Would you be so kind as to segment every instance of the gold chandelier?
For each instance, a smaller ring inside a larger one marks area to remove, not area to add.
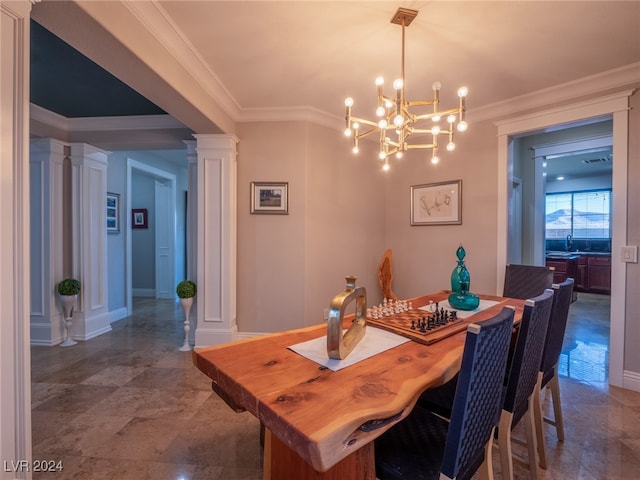
[[[392,18],[391,23],[402,25],[402,42],[401,77],[393,82],[396,98],[383,95],[384,78],[378,77],[375,81],[377,88],[377,107],[376,111],[377,121],[368,120],[351,114],[354,102],[350,97],[345,99],[346,113],[346,122],[345,135],[353,138],[353,152],[358,153],[360,139],[379,132],[379,158],[384,161],[383,170],[389,170],[389,157],[394,155],[400,159],[407,150],[416,149],[432,149],[431,163],[435,164],[439,163],[438,150],[438,137],[447,135],[448,139],[446,147],[447,151],[452,151],[456,148],[453,139],[455,129],[462,133],[468,129],[464,116],[465,112],[465,98],[468,92],[467,86],[458,89],[459,107],[443,111],[439,110],[439,96],[441,85],[438,81],[432,84],[433,100],[408,101],[406,97],[406,86],[404,65],[405,59],[405,29],[417,15],[418,11],[400,7]],[[420,136],[424,139],[425,135],[431,135],[431,143],[419,143]],[[365,125],[365,129],[361,132],[361,125]],[[389,134],[395,136],[390,139]]]

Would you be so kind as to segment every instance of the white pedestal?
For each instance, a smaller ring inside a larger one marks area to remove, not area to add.
[[[185,317],[184,326],[185,335],[184,344],[178,349],[181,351],[191,351],[192,347],[189,342],[190,323],[189,316],[193,303],[193,297],[189,298],[181,298],[180,302],[184,312]]]
[[[72,346],[77,344],[77,342],[71,339],[70,330],[72,326],[72,320],[74,307],[77,299],[77,295],[60,295],[62,305],[65,319],[65,328],[66,332],[65,339],[60,345],[62,347]]]

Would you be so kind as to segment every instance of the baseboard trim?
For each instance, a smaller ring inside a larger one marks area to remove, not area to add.
[[[237,326],[235,326],[231,329],[221,329],[197,327],[195,331],[195,342],[196,348],[199,348],[222,344],[234,341],[238,339],[238,335]]]
[[[628,371],[626,369],[623,373],[623,380],[622,387],[629,390],[640,392],[640,373]]]
[[[264,332],[239,332],[238,335],[238,339],[245,339],[259,337],[266,335],[268,335],[268,333]]]
[[[108,332],[112,331],[108,312],[96,313],[88,317],[79,315],[78,318],[74,317],[72,329],[72,339],[79,341],[86,341]]]
[[[155,298],[156,294],[154,289],[137,288],[133,288],[132,291],[132,296],[137,297],[150,297]]]
[[[52,326],[50,323],[42,322],[32,322],[30,325],[30,344],[36,346],[55,346],[62,342],[63,338],[60,334],[54,339],[53,332],[60,329],[60,323],[57,321],[57,328]]]
[[[128,317],[129,315],[130,317],[129,309],[126,307],[122,307],[120,308],[109,312],[109,318],[110,323],[113,323]]]

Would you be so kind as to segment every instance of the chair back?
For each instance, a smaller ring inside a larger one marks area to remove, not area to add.
[[[551,289],[547,289],[540,295],[526,300],[511,364],[511,369],[508,376],[504,406],[504,410],[513,413],[512,427],[516,425],[528,408],[528,400],[533,392],[536,385],[544,347],[554,294]]]
[[[572,296],[574,285],[574,278],[569,278],[561,283],[552,285],[552,290],[554,290],[554,294],[552,306],[540,370],[543,374],[543,386],[549,380],[544,378],[553,374],[553,368],[559,360],[564,338]]]
[[[471,324],[468,328],[447,437],[442,463],[441,472],[449,478],[469,478],[484,458],[484,447],[492,435],[493,429],[498,423],[502,406],[502,388],[506,368],[509,344],[513,324],[514,312],[512,308],[504,308],[501,312],[492,318],[479,324]]]
[[[535,297],[543,293],[545,289],[550,288],[553,282],[553,277],[554,267],[528,265],[510,264],[506,265],[503,296],[512,298],[527,299]]]

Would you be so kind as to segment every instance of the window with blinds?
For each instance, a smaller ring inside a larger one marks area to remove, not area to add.
[[[565,238],[569,235],[576,239],[609,239],[611,235],[611,223],[610,219],[611,203],[611,190],[602,190],[558,193],[546,194],[546,239]]]

